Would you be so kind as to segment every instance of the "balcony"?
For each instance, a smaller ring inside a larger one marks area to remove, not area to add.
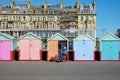
[[[77,22],[79,20],[77,19],[60,19],[60,21],[65,22]]]
[[[22,23],[27,23],[27,20],[21,20]]]
[[[27,30],[32,31],[60,31],[60,29],[54,28],[30,28]]]

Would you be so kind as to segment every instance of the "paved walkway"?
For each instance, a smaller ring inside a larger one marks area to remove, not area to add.
[[[86,63],[88,62],[82,63],[68,62],[63,63],[41,62],[0,62],[0,80],[120,80],[120,63],[118,62],[94,62]]]

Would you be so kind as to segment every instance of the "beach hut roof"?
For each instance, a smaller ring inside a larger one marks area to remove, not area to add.
[[[94,40],[92,37],[86,34],[87,35],[80,35],[77,37],[72,40]]]
[[[42,40],[43,39],[34,34],[30,32],[20,37],[18,40],[25,39],[38,39]]]
[[[9,35],[4,33],[0,33],[0,40],[14,40],[15,38]]]
[[[48,40],[48,41],[51,40],[65,40],[69,41],[69,39],[68,39],[59,33],[54,34],[56,35],[51,36]]]
[[[100,38],[99,37],[99,41],[104,40],[120,40],[117,36],[111,33],[108,33],[105,35]]]

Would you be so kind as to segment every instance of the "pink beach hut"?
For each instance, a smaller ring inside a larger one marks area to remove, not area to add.
[[[13,38],[13,37],[9,35],[4,33],[0,33],[0,61],[10,61],[14,60],[14,56],[15,44],[15,38]]]
[[[28,33],[19,38],[18,43],[19,52],[18,56],[18,60],[27,61],[38,61],[42,59],[42,39],[34,34],[32,33]]]

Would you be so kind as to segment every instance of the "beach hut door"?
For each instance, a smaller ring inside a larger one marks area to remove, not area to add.
[[[10,60],[10,41],[0,41],[0,60]]]
[[[29,54],[30,56],[30,60],[40,60],[40,56],[39,52],[40,48],[39,50],[40,46],[40,41],[38,40],[30,40],[30,45],[29,50],[30,50]]]

